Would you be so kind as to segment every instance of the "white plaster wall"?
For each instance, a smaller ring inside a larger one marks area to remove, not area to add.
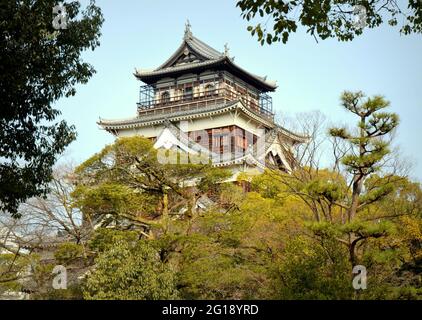
[[[235,125],[258,136],[261,136],[263,130],[259,130],[258,123],[248,118],[240,113],[232,112],[228,113],[217,115],[211,117],[188,120],[184,121],[183,128],[188,128],[187,131],[195,131],[228,126]],[[136,135],[141,135],[148,138],[158,136],[164,128],[163,124],[154,126],[149,126],[132,129],[120,129],[118,136],[120,137],[124,137]],[[176,124],[180,127],[180,122]]]

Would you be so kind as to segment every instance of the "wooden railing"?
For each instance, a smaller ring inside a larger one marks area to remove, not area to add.
[[[226,103],[231,101],[240,100],[251,110],[256,112],[268,118],[273,119],[274,115],[271,111],[259,105],[259,101],[252,99],[248,99],[236,92],[227,88],[222,88],[199,93],[186,93],[182,95],[170,96],[162,96],[158,99],[149,99],[145,101],[140,101],[138,104],[138,112],[139,116],[162,114],[169,114],[174,112],[183,111],[194,110],[213,105]]]

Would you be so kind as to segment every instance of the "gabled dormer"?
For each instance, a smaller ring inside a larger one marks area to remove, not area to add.
[[[168,68],[175,67],[186,64],[195,64],[207,61],[220,60],[223,56],[223,54],[219,52],[197,38],[192,35],[190,28],[190,24],[187,22],[185,33],[182,44],[179,47],[171,57],[156,69],[156,71],[161,70]]]

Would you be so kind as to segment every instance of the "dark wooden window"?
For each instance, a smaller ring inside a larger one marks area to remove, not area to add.
[[[169,91],[166,91],[162,93],[161,96],[161,101],[162,103],[166,103],[170,102],[170,95]]]
[[[193,96],[193,87],[186,87],[184,92],[184,96],[185,100],[192,100]]]
[[[211,129],[207,129],[206,132],[208,136],[208,142],[207,139],[199,139],[200,131],[194,131],[189,133],[190,140],[196,142],[216,153],[222,154],[224,152],[230,152],[232,154],[232,158],[242,156],[250,144],[251,145],[257,142],[257,136],[245,130],[234,125],[231,126]]]

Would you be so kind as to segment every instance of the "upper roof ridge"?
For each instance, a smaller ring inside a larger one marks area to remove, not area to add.
[[[215,60],[219,59],[225,55],[213,48],[193,35],[190,23],[188,19],[185,25],[185,29],[182,43],[174,53],[162,64],[157,68],[153,70],[156,71],[168,68],[175,61],[177,57],[181,55],[187,47],[193,51],[207,60]]]
[[[275,82],[269,80],[265,77],[258,76],[242,68],[234,63],[234,57],[230,57],[228,43],[224,47],[224,51],[220,52],[193,35],[190,22],[187,20],[184,33],[183,40],[177,50],[162,64],[157,68],[151,71],[138,69],[135,70],[135,76],[146,83],[149,83],[147,78],[158,77],[170,73],[179,73],[191,69],[197,69],[214,66],[225,66],[222,68],[230,69],[243,75],[248,78],[248,81],[252,81],[254,85],[265,91],[274,91],[277,86]]]

